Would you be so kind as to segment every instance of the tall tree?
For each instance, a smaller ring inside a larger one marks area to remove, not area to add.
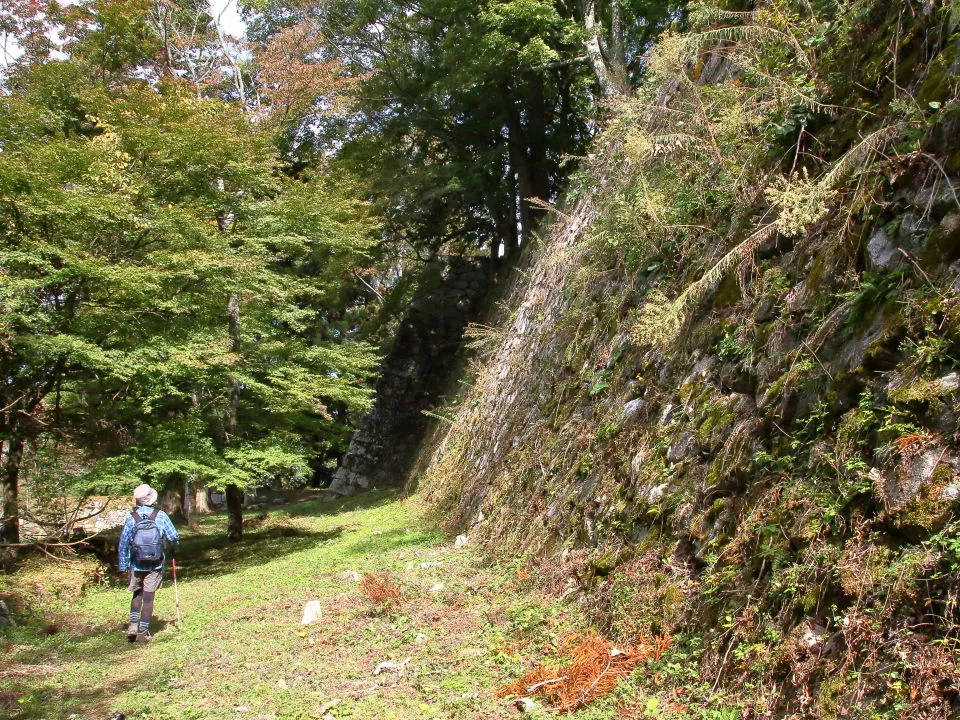
[[[206,97],[178,74],[149,73],[150,54],[106,55],[95,48],[125,46],[101,41],[95,5],[73,8],[88,15],[82,31],[68,37],[69,59],[38,64],[25,59],[9,78],[0,103],[0,427],[5,540],[18,540],[18,487],[24,447],[63,442],[85,450],[90,470],[85,481],[100,488],[141,474],[159,481],[183,476],[217,487],[245,488],[279,477],[304,477],[324,435],[339,442],[342,419],[327,407],[358,410],[368,403],[364,380],[375,368],[375,358],[367,347],[319,337],[324,314],[342,307],[344,281],[364,259],[374,224],[365,205],[351,198],[350,183],[327,184],[320,175],[291,180],[282,173],[272,136],[251,123],[238,104]],[[129,18],[137,36],[145,23]]]
[[[261,43],[308,23],[324,41],[316,58],[339,60],[361,80],[354,114],[335,128],[342,133],[333,145],[348,168],[378,168],[371,176],[372,192],[386,218],[386,237],[412,245],[428,257],[443,248],[466,250],[487,245],[494,257],[511,255],[538,222],[543,202],[555,199],[571,166],[565,159],[583,150],[591,132],[590,120],[597,98],[627,91],[642,67],[642,53],[650,39],[676,11],[677,3],[651,0],[418,0],[409,3],[392,0],[261,0],[244,4],[253,39]],[[323,126],[310,118],[299,127],[300,143],[314,139]]]

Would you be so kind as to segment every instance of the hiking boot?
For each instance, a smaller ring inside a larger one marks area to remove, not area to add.
[[[138,633],[138,623],[129,623],[126,632],[126,636],[129,642],[134,642]]]
[[[152,641],[152,636],[149,631],[145,631],[136,634],[135,639],[135,643],[148,643]]]

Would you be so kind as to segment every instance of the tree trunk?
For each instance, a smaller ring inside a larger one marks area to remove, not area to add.
[[[527,120],[526,125],[527,147],[531,178],[531,196],[545,202],[550,200],[546,131],[549,121],[544,92],[544,83],[541,75],[533,74],[529,79],[527,86]],[[535,224],[545,212],[541,209],[532,211]]]
[[[242,536],[243,491],[234,484],[227,484],[226,491],[228,522],[228,541],[233,542],[239,542]],[[224,443],[227,447],[236,435],[240,387],[239,382],[235,376],[231,376],[228,396],[228,400],[224,421]],[[241,339],[239,297],[237,293],[231,293],[228,302],[228,310],[229,332],[232,352],[237,353],[241,350]]]
[[[210,490],[204,486],[196,489],[194,497],[194,512],[196,515],[209,514],[214,511],[212,505],[210,498]]]
[[[185,511],[184,513],[185,498],[182,494],[182,488],[175,488],[164,491],[160,499],[159,504],[162,510],[175,522],[185,521]]]
[[[532,219],[528,200],[534,193],[532,171],[528,152],[526,135],[519,112],[509,91],[505,90],[504,95],[506,124],[508,132],[508,143],[511,171],[515,174],[519,208],[519,219],[522,245],[527,241],[532,231]],[[509,259],[509,247],[505,251],[505,259]]]
[[[182,509],[185,523],[192,528],[195,521],[195,500],[192,480],[189,476],[184,478],[183,487],[183,496]]]
[[[611,26],[610,41],[607,54],[608,65],[614,86],[617,91],[625,94],[630,92],[630,82],[628,76],[621,2],[620,0],[611,0]]]
[[[596,14],[596,0],[584,0],[583,11],[583,22],[587,35],[584,44],[590,62],[599,85],[602,97],[610,98],[616,93],[616,84],[604,59],[601,48],[601,34],[603,30],[602,25],[598,22]]]
[[[2,517],[0,517],[0,539],[6,543],[16,544],[20,542],[19,509],[18,493],[19,489],[19,473],[25,444],[21,438],[12,438],[2,442],[0,449],[0,491],[2,491]]]
[[[239,542],[242,538],[243,508],[244,494],[240,488],[233,484],[226,485],[226,496],[228,520],[228,540],[231,542]]]
[[[491,240],[490,247],[490,254],[491,266],[495,275],[499,274],[499,268],[501,264],[500,252],[501,244],[501,237],[498,232]]]
[[[502,262],[507,263],[514,258],[518,247],[517,228],[516,193],[516,187],[511,183],[509,194],[499,202],[492,200],[490,211],[494,219],[495,235],[491,242],[491,255],[495,270]],[[502,258],[499,253],[501,247],[503,251]]]

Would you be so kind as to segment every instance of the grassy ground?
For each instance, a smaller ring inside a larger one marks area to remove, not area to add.
[[[106,718],[119,710],[128,718],[189,718],[271,720],[310,718],[502,718],[517,712],[491,692],[554,652],[563,634],[579,625],[575,610],[534,592],[511,567],[487,565],[470,546],[457,548],[424,520],[415,501],[399,500],[387,492],[375,492],[339,503],[300,502],[253,519],[242,545],[225,545],[223,516],[205,518],[196,532],[185,532],[178,563],[181,624],[177,630],[173,587],[169,575],[157,597],[153,644],[130,646],[122,635],[130,596],[120,581],[84,588],[69,566],[55,568],[61,579],[53,583],[49,561],[23,569],[17,576],[0,577],[0,591],[30,590],[42,600],[43,614],[0,636],[5,652],[0,668],[0,716],[22,719]],[[396,608],[379,612],[351,573],[388,572],[407,596]],[[582,719],[616,717],[612,697],[572,716]],[[299,624],[306,601],[320,600],[324,613],[321,622],[304,627]],[[402,662],[409,658],[401,672],[373,673],[380,661]]]

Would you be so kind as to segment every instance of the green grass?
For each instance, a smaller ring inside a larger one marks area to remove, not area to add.
[[[177,630],[173,587],[169,571],[156,601],[153,644],[130,646],[122,635],[130,597],[121,579],[80,591],[80,580],[62,580],[83,570],[46,562],[33,564],[13,576],[0,576],[0,592],[30,591],[43,612],[1,635],[5,654],[0,669],[0,716],[21,719],[105,718],[120,710],[128,718],[292,720],[323,717],[327,705],[334,718],[500,718],[516,714],[491,691],[548,655],[563,633],[579,625],[575,611],[526,587],[509,568],[487,565],[471,546],[458,549],[424,519],[415,501],[398,499],[388,492],[374,492],[337,503],[303,502],[270,512],[235,546],[225,545],[223,516],[204,517],[196,531],[185,533],[178,561],[181,624]],[[380,614],[345,572],[389,571],[408,597],[398,608]],[[304,604],[319,599],[325,612],[321,622],[304,627],[299,624]],[[379,662],[410,660],[402,673],[371,674]],[[597,706],[572,717],[614,717],[610,704]],[[430,592],[441,581],[445,588]]]

